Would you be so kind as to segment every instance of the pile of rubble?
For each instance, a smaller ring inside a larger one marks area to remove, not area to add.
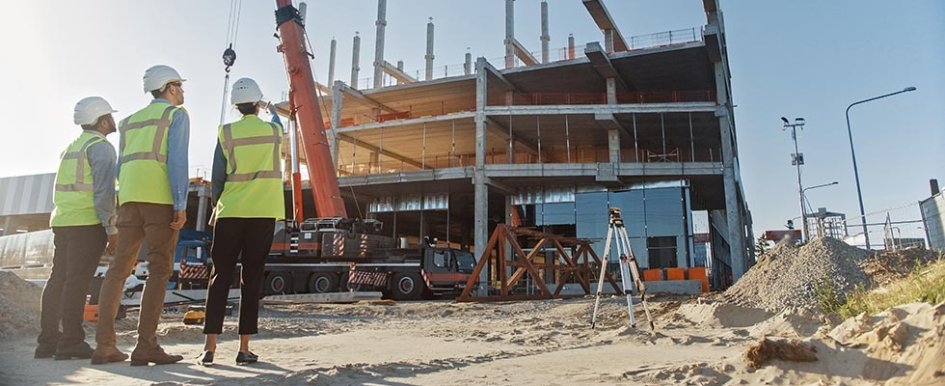
[[[817,303],[815,288],[820,285],[831,286],[841,301],[857,284],[868,285],[870,280],[860,265],[868,258],[868,252],[831,238],[819,238],[801,246],[789,241],[784,241],[765,253],[757,263],[733,286],[723,294],[723,299],[739,305],[777,311],[790,307],[814,307]]]
[[[17,334],[38,332],[42,289],[38,286],[22,279],[12,272],[0,271],[0,337],[9,337]]]

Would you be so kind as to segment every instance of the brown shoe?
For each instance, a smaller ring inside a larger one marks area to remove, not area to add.
[[[157,365],[172,364],[183,360],[183,356],[179,355],[171,355],[164,352],[162,348],[158,347],[154,350],[149,350],[146,352],[143,350],[135,349],[131,355],[131,366],[146,366],[152,363]]]
[[[128,354],[123,353],[114,347],[106,349],[99,346],[94,352],[91,357],[91,365],[98,365],[124,361],[129,358]]]

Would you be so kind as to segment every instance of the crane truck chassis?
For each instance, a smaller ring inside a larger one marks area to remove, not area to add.
[[[475,260],[471,252],[450,248],[443,248],[426,243],[417,248],[396,248],[394,238],[376,234],[382,223],[370,219],[356,220],[340,218],[306,220],[299,225],[290,220],[277,222],[273,245],[267,258],[264,287],[265,294],[292,293],[320,293],[350,290],[380,290],[386,297],[398,300],[413,300],[441,295],[453,295],[462,291],[475,265]]]

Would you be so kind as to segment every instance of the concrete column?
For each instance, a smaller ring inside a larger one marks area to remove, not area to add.
[[[573,36],[573,34],[569,34],[568,41],[568,48],[567,57],[570,61],[571,60],[575,58],[575,40]]]
[[[723,61],[715,64],[715,72],[717,88],[718,101],[720,108],[716,114],[720,120],[723,170],[723,177],[725,208],[728,227],[731,262],[733,280],[737,281],[746,272],[747,252],[745,242],[744,224],[742,217],[742,207],[743,201],[739,191],[738,175],[736,175],[735,146],[732,132],[734,128],[731,119],[731,107],[727,97],[728,93]]]
[[[376,25],[375,60],[374,58],[374,73],[373,88],[381,88],[383,84],[383,71],[382,64],[384,60],[384,50],[385,30],[387,22],[386,19],[386,0],[378,0],[378,9]]]
[[[331,131],[330,129],[327,134],[332,159],[336,169],[338,164],[338,143],[337,132],[340,127],[341,112],[343,108],[343,103],[344,97],[341,90],[343,86],[342,81],[337,81],[332,84],[332,108],[330,118]]]
[[[9,235],[16,234],[17,230],[17,222],[13,216],[7,216],[4,222],[4,229],[3,236]]]
[[[608,130],[609,161],[612,165],[615,170],[621,161],[620,152],[620,134],[618,128],[615,127]],[[606,78],[606,87],[607,101],[608,105],[617,105],[616,90],[616,80],[613,78]]]
[[[474,255],[478,260],[484,253],[485,247],[489,237],[488,232],[488,189],[485,178],[486,136],[486,117],[484,109],[486,105],[487,89],[487,74],[485,68],[487,62],[485,58],[479,57],[476,63],[476,110],[474,118],[475,124],[476,154],[476,161],[473,181],[474,187]],[[479,293],[484,294],[488,280],[487,270],[483,269],[479,278],[480,284]],[[512,0],[508,0],[507,4],[510,4]]]
[[[434,46],[434,25],[432,21],[433,19],[431,16],[427,25],[426,47],[425,64],[425,80],[432,80],[433,76]]]
[[[514,36],[514,0],[506,0],[505,7],[505,38],[504,42],[505,48],[505,68],[510,68],[514,67],[515,61],[515,56],[513,44]]]
[[[464,69],[464,74],[467,75],[471,74],[472,70],[472,66],[471,53],[467,51],[465,54]]]
[[[329,68],[327,84],[330,88],[334,81],[335,68],[336,50],[336,39],[332,37],[330,44],[330,49]]]
[[[355,89],[358,89],[358,79],[360,67],[359,66],[360,37],[358,32],[356,32],[353,41],[352,65],[350,86]]]
[[[403,60],[398,60],[397,63],[397,69],[402,72],[403,72],[404,68],[404,64]],[[403,83],[402,81],[398,79],[397,82],[398,85]]]
[[[549,63],[549,44],[550,40],[549,31],[548,6],[547,1],[541,1],[541,37],[542,57],[541,59],[542,63]]]
[[[615,31],[612,29],[603,30],[604,36],[605,49],[607,53],[614,53],[614,35]]]

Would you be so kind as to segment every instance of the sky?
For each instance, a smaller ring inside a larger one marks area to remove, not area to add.
[[[804,117],[807,123],[798,140],[804,157],[803,184],[809,186],[837,181],[838,185],[807,191],[811,205],[854,216],[858,210],[844,111],[852,102],[914,86],[919,90],[853,107],[851,117],[864,200],[869,222],[882,222],[888,209],[894,221],[920,219],[916,202],[929,196],[928,179],[940,178],[945,186],[945,51],[945,2],[936,0],[884,1],[721,1],[726,30],[742,179],[757,234],[766,229],[781,229],[786,220],[798,216],[796,173],[789,160],[794,148],[789,133],[782,131],[780,117]],[[142,71],[155,64],[173,65],[185,78],[185,105],[191,116],[190,175],[208,176],[222,106],[224,69],[220,57],[226,45],[230,1],[212,0],[31,2],[0,0],[7,12],[0,13],[0,32],[4,38],[5,53],[0,70],[6,77],[0,103],[9,112],[0,139],[0,177],[55,172],[60,151],[77,135],[71,112],[76,101],[88,95],[103,95],[125,118],[151,100],[141,89]],[[408,73],[423,68],[426,22],[430,16],[436,25],[436,67],[461,64],[467,48],[475,57],[497,58],[503,56],[504,1],[389,0],[385,56],[388,61],[404,60]],[[326,82],[330,38],[338,39],[336,79],[349,80],[352,38],[357,30],[362,35],[360,77],[371,77],[376,0],[309,1],[307,29],[315,51],[315,79]],[[267,97],[279,101],[288,87],[282,57],[275,50],[273,1],[251,0],[243,2],[234,46],[238,56],[231,79],[249,75],[258,81]],[[700,0],[611,0],[605,2],[625,37],[703,26],[707,22]],[[551,48],[565,47],[568,34],[573,32],[577,44],[601,40],[601,34],[579,0],[551,0],[549,5]],[[540,50],[539,0],[517,0],[515,36],[532,51]],[[901,224],[901,235],[922,236],[921,224]],[[882,227],[876,227],[870,237],[881,238]],[[226,120],[235,119],[236,113],[228,108]]]

